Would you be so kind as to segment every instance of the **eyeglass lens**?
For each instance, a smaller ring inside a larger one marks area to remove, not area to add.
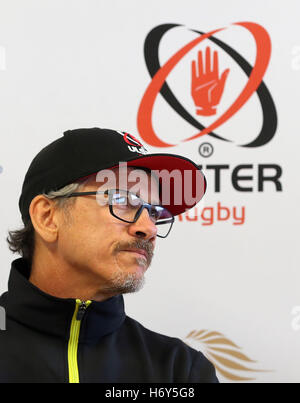
[[[136,195],[130,192],[120,190],[110,191],[110,204],[114,215],[118,218],[127,222],[135,222],[137,215],[138,217],[142,207],[146,208],[148,211],[150,219],[157,225],[157,235],[161,237],[167,236],[172,226],[174,219],[173,215],[165,208],[163,206],[155,205],[150,204],[146,203]]]

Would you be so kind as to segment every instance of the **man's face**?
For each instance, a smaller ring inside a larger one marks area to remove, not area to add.
[[[58,236],[58,251],[62,264],[66,264],[74,270],[83,273],[87,288],[92,283],[99,289],[99,293],[106,295],[115,295],[123,293],[136,291],[142,287],[144,279],[144,274],[151,262],[155,245],[157,229],[154,223],[150,220],[148,212],[145,208],[136,223],[127,223],[120,220],[111,215],[108,204],[100,203],[101,195],[99,200],[93,195],[78,196],[70,209],[70,221],[63,221]],[[126,186],[126,190],[136,190],[132,192],[138,194],[144,201],[159,204],[159,193],[158,184],[150,180],[150,175],[140,171],[148,180],[139,183],[139,192],[137,192],[137,181],[129,182],[128,177],[133,168],[121,169],[115,169],[109,170],[114,173],[115,181],[110,180],[100,181],[93,177],[79,191],[83,192],[119,188]]]

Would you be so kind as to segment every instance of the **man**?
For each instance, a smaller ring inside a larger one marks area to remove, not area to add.
[[[199,201],[205,192],[205,179],[198,167],[191,161],[183,157],[167,154],[148,154],[140,142],[128,134],[105,129],[92,128],[69,131],[43,149],[33,160],[25,177],[19,202],[24,228],[19,231],[11,231],[8,240],[11,250],[23,256],[13,261],[7,291],[0,299],[0,305],[5,309],[7,317],[6,330],[0,333],[0,382],[98,382],[217,382],[214,367],[201,353],[189,347],[180,340],[152,332],[125,314],[122,294],[136,291],[142,287],[145,273],[151,262],[157,237],[166,238],[172,227],[175,216]],[[175,167],[182,176],[182,181],[168,185],[160,171],[170,174]],[[197,194],[195,201],[191,197],[177,198],[190,191]],[[184,176],[189,170],[194,176]]]

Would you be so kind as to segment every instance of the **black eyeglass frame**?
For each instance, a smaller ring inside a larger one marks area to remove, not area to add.
[[[169,230],[165,236],[159,235],[157,233],[157,237],[166,238],[169,234],[172,228],[175,218],[171,212],[163,206],[155,204],[151,204],[146,202],[138,196],[132,192],[125,190],[121,190],[129,194],[132,194],[140,199],[142,202],[141,206],[138,209],[136,213],[133,221],[129,221],[121,218],[114,214],[112,204],[112,198],[115,191],[119,191],[122,189],[107,189],[109,190],[101,191],[78,192],[72,193],[68,195],[62,196],[57,197],[65,197],[65,198],[89,195],[105,194],[109,196],[109,208],[111,215],[120,220],[127,223],[135,223],[138,219],[145,207],[147,209],[150,217],[150,209],[153,207],[162,207],[169,212],[172,217],[168,221],[155,223],[155,225],[162,225],[167,223],[171,223]]]

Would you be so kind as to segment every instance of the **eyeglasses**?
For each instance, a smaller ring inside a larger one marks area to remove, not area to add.
[[[157,227],[157,236],[165,239],[170,232],[174,222],[174,216],[164,206],[147,203],[135,194],[129,191],[117,189],[110,189],[103,191],[79,192],[75,192],[65,196],[59,196],[62,197],[74,197],[88,195],[96,195],[98,200],[98,195],[103,194],[108,200],[110,213],[116,218],[127,223],[133,223],[137,221],[144,209],[147,209],[150,219]],[[103,204],[103,201],[99,200],[99,204]]]

